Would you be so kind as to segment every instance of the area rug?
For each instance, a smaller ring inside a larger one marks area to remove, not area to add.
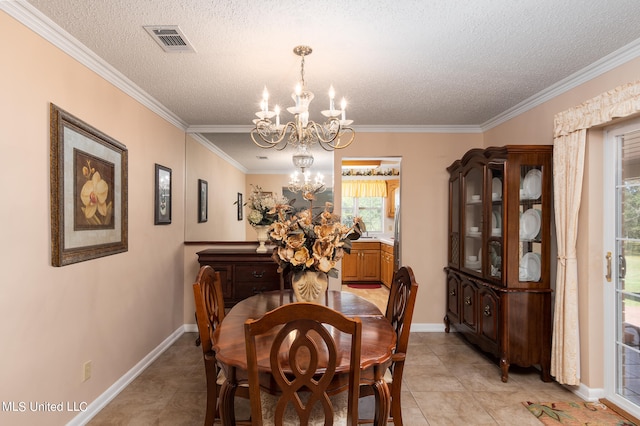
[[[619,426],[638,426],[635,424],[625,419],[603,404],[598,402],[558,402],[554,403],[544,402],[536,403],[527,401],[522,404],[545,425],[571,425],[608,426],[612,425]]]
[[[351,288],[362,289],[375,289],[380,288],[381,285],[379,284],[348,284],[347,286]]]

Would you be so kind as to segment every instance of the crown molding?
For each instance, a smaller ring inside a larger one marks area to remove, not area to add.
[[[377,125],[362,125],[358,126],[352,126],[357,132],[366,133],[437,133],[481,133],[481,127],[474,125],[449,125],[445,126],[441,125],[413,125],[409,126]]]
[[[172,112],[101,58],[33,6],[24,0],[14,0],[10,1],[0,1],[0,8],[15,19],[76,60],[87,67],[161,117],[173,125],[184,131],[187,127],[187,123],[182,120]]]
[[[572,89],[640,56],[640,38],[630,43],[604,57],[538,93],[482,124],[480,127],[484,132],[503,123]]]
[[[457,125],[445,126],[435,125],[413,126],[372,125],[364,125],[360,126],[352,126],[355,131],[365,133],[482,133],[480,126],[472,125]],[[250,133],[254,126],[246,125],[192,125],[187,128],[187,133]]]
[[[249,134],[253,128],[253,126],[247,125],[192,125],[187,127],[186,132],[189,133],[244,133]]]
[[[210,141],[204,137],[200,134],[196,133],[193,133],[189,135],[196,141],[205,147],[242,172],[248,175],[249,170],[243,166],[234,159],[221,150]]]

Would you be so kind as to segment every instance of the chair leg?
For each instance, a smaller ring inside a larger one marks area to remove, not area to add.
[[[391,412],[390,414],[392,419],[395,426],[402,426],[403,424],[402,414],[401,407],[402,406],[401,401],[401,386],[396,386],[390,385],[391,401]]]
[[[195,342],[195,346],[199,346],[201,343],[200,335],[198,333],[198,336]],[[197,315],[195,312],[194,315],[196,318],[196,325],[197,323]]]

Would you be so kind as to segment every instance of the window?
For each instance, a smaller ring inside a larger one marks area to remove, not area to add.
[[[366,226],[367,232],[374,233],[379,233],[383,232],[384,211],[384,197],[342,197],[342,222],[348,226],[352,226],[354,216],[358,216],[362,218]]]

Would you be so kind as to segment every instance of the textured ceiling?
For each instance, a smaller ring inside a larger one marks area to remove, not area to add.
[[[292,53],[293,46],[305,43],[314,49],[305,62],[305,81],[316,96],[312,106],[312,116],[328,106],[328,86],[333,83],[338,98],[347,97],[349,118],[354,119],[354,128],[419,128],[425,126],[481,126],[520,103],[640,38],[640,1],[634,0],[401,0],[322,0],[233,1],[229,0],[29,0],[31,4],[186,123],[204,133],[249,127],[265,84],[271,93],[270,104],[291,105],[290,93],[299,77],[299,58]],[[195,53],[165,53],[144,30],[143,25],[178,25],[195,49]]]

